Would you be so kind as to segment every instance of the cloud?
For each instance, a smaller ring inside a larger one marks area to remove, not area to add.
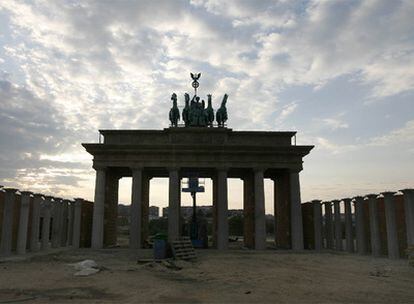
[[[324,118],[326,119],[322,119],[322,122],[328,126],[333,130],[348,128],[349,126],[348,124],[343,122],[338,119],[330,118]]]
[[[386,146],[397,147],[401,148],[408,145],[410,149],[411,154],[414,153],[414,120],[409,120],[411,121],[406,122],[404,126],[400,128],[393,130],[387,134],[375,137],[370,140],[368,146],[375,146],[382,147]]]
[[[345,129],[349,128],[349,124],[343,121],[337,116],[335,117],[327,118],[323,118],[319,119],[315,118],[313,120],[318,124],[324,128],[326,127],[327,128],[333,131],[335,131],[341,129]]]
[[[0,101],[2,105],[0,138],[3,143],[0,147],[0,174],[4,180],[29,186],[37,173],[40,183],[48,183],[61,193],[76,192],[77,185],[87,189],[90,160],[79,156],[85,153],[80,142],[97,142],[97,130],[101,128],[166,128],[171,93],[176,91],[182,104],[183,92],[191,92],[189,72],[202,72],[200,94],[212,93],[214,106],[218,107],[225,92],[229,94],[229,126],[236,129],[273,129],[294,125],[292,118],[303,118],[302,100],[282,96],[286,88],[301,87],[323,90],[325,85],[342,76],[349,76],[358,85],[365,86],[369,98],[376,100],[405,93],[412,94],[414,83],[414,34],[412,27],[413,1],[238,1],[191,0],[193,1],[94,1],[82,2],[4,1],[0,3],[2,34],[0,53]],[[352,130],[352,123],[339,116],[321,113],[315,124],[309,123],[308,135],[322,150],[339,155],[344,151],[355,151],[354,143],[329,136],[326,131]],[[381,134],[374,140],[384,144],[403,136],[398,133]],[[78,177],[77,181],[67,177],[71,174]],[[32,178],[25,180],[24,173]]]
[[[356,145],[352,144],[338,144],[326,138],[322,137],[318,137],[312,140],[318,150],[319,149],[325,150],[335,155],[337,154],[348,153],[356,150],[360,148]]]
[[[294,112],[297,107],[297,103],[295,102],[293,102],[289,104],[285,106],[284,106],[279,117],[281,118],[279,119],[284,119],[292,113]]]

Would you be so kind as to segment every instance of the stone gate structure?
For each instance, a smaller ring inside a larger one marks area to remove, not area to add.
[[[172,127],[162,130],[99,130],[104,139],[102,143],[82,144],[88,152],[93,155],[93,166],[96,171],[96,178],[92,238],[92,248],[100,248],[116,244],[116,227],[118,196],[118,182],[121,177],[132,177],[130,248],[140,248],[148,235],[149,180],[155,177],[169,177],[168,237],[171,242],[180,236],[180,180],[195,173],[200,177],[211,178],[213,182],[213,242],[218,249],[226,249],[228,245],[228,193],[227,178],[242,178],[244,187],[243,195],[245,246],[256,249],[264,249],[266,244],[264,179],[268,178],[274,181],[275,204],[276,244],[279,248],[303,249],[303,233],[299,173],[302,169],[303,157],[309,153],[314,146],[299,146],[291,144],[296,132],[278,132],[234,131],[225,127],[216,128],[210,127]]]

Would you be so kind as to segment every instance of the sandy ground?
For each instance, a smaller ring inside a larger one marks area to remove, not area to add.
[[[297,253],[286,251],[269,251],[258,252],[243,250],[231,250],[223,253],[213,250],[197,250],[198,259],[194,263],[180,261],[176,263],[178,269],[171,269],[162,264],[152,263],[137,265],[137,258],[151,257],[151,250],[141,250],[139,253],[125,249],[109,249],[97,251],[84,250],[68,250],[35,257],[25,261],[9,261],[0,263],[0,303],[142,303],[209,303],[213,302],[228,303],[394,303],[414,303],[414,267],[409,266],[406,260],[393,261],[383,258],[375,258],[329,252],[318,254],[309,252]],[[75,270],[68,264],[80,261],[86,259],[93,259],[104,269],[97,274],[87,277],[74,277]]]

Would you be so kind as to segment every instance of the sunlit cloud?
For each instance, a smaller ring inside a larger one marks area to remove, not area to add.
[[[414,94],[414,34],[412,27],[414,8],[412,1],[234,1],[193,0],[188,2],[180,1],[94,1],[82,2],[4,1],[0,3],[0,99],[2,107],[0,115],[0,178],[3,184],[49,192],[55,191],[62,196],[84,196],[92,200],[94,175],[90,157],[81,146],[81,142],[98,142],[98,129],[164,128],[168,125],[167,116],[171,93],[176,91],[181,107],[184,92],[191,92],[189,72],[202,72],[200,95],[212,94],[214,107],[218,108],[224,93],[228,93],[229,127],[238,130],[297,130],[299,143],[316,144],[316,148],[305,160],[305,168],[317,169],[325,164],[325,158],[335,157],[337,164],[328,170],[332,175],[342,176],[342,180],[330,187],[329,195],[345,192],[347,173],[339,164],[352,154],[355,159],[367,160],[374,147],[381,147],[379,165],[393,156],[391,146],[400,145],[399,164],[392,160],[394,166],[408,166],[402,161],[412,157],[414,141],[412,134],[413,112],[408,110]],[[304,175],[304,199],[323,195],[305,184],[315,182],[311,174]],[[390,186],[411,180],[403,173],[388,182]],[[369,176],[363,176],[360,183],[372,183]],[[153,200],[165,201],[165,196]]]

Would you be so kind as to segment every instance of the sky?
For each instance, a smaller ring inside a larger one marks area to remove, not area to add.
[[[177,93],[179,105],[183,105],[185,92],[192,93],[190,72],[201,72],[199,95],[213,94],[213,106],[217,108],[224,93],[228,94],[228,127],[237,130],[297,131],[297,144],[316,146],[304,160],[304,169],[300,175],[303,202],[315,199],[327,200],[405,188],[414,186],[414,0],[359,1],[349,0],[315,1],[270,1],[202,0],[180,1],[20,1],[4,0],[0,5],[0,184],[66,198],[83,197],[93,201],[95,172],[92,168],[92,157],[81,147],[82,142],[98,142],[98,129],[161,129],[167,127],[171,93]],[[153,179],[151,183],[151,205],[166,206],[168,199],[167,179]],[[231,180],[229,184],[229,208],[241,208],[241,181]],[[125,178],[120,181],[120,202],[130,203],[130,179]],[[199,204],[211,204],[211,180],[206,180],[206,193],[199,196]],[[266,212],[272,212],[272,183],[266,180]],[[190,204],[190,195],[183,195],[183,205]]]

